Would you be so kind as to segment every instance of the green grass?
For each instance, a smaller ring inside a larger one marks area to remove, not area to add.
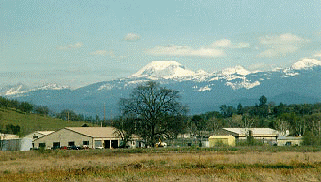
[[[36,114],[28,114],[20,112],[18,112],[14,109],[10,109],[0,108],[0,129],[3,129],[7,124],[19,125],[21,129],[20,130],[20,134],[18,135],[22,136],[26,135],[35,131],[43,131],[47,130],[54,131],[61,129],[65,127],[77,127],[81,126],[85,123],[86,123],[91,126],[93,125],[86,122],[80,121],[65,121],[60,119],[54,118],[48,116],[44,116]]]

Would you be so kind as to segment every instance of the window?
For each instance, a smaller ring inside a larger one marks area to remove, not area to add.
[[[53,149],[56,149],[60,148],[60,142],[53,142]]]
[[[39,148],[45,148],[46,146],[46,144],[44,143],[39,143]]]
[[[68,141],[68,146],[75,146],[75,142],[73,141],[69,142]]]
[[[100,140],[95,140],[95,148],[102,147],[102,141]]]
[[[83,145],[89,145],[89,141],[83,141]]]
[[[291,146],[293,144],[291,142],[287,141],[285,145],[287,146]]]

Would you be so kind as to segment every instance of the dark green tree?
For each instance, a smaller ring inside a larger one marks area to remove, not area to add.
[[[27,102],[21,102],[19,106],[18,107],[22,112],[29,113],[33,110],[33,105]]]
[[[135,134],[141,137],[145,140],[146,144],[153,147],[159,138],[175,138],[178,134],[183,132],[185,124],[184,122],[187,109],[178,101],[179,97],[178,91],[168,89],[161,87],[157,82],[150,81],[134,89],[129,98],[122,98],[120,101],[120,109],[123,116],[131,119],[131,122],[135,123]]]
[[[7,125],[6,126],[6,133],[11,134],[12,134],[16,135],[20,133],[20,126],[18,125],[9,124]]]
[[[259,100],[260,102],[259,106],[263,106],[266,105],[267,101],[267,98],[263,95],[262,95]]]
[[[237,107],[237,114],[242,115],[244,114],[244,110],[242,105],[240,102]]]
[[[66,109],[62,110],[59,114],[58,113],[56,117],[63,120],[70,121],[79,121],[79,118],[77,114],[72,110],[68,109]]]
[[[207,123],[206,122],[204,118],[203,118],[199,115],[194,115],[191,120],[192,120],[192,121],[196,127],[197,132],[199,136],[201,136],[201,132],[205,130],[206,128]]]
[[[35,113],[46,116],[49,114],[49,108],[46,106],[37,106],[35,109]]]

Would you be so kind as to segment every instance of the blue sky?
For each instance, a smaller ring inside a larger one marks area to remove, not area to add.
[[[160,60],[172,60],[177,61],[193,71],[200,69],[211,72],[234,66],[241,65],[250,70],[265,70],[277,67],[286,67],[303,58],[321,59],[321,0],[295,0],[289,1],[271,0],[267,1],[255,0],[247,0],[241,1],[233,0],[147,1],[109,1],[37,0],[0,0],[0,86],[21,83],[33,86],[55,83],[76,88],[92,83],[124,77],[131,75],[150,62]]]

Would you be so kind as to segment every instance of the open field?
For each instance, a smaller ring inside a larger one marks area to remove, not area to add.
[[[220,150],[184,149],[180,150],[158,149],[116,150],[97,150],[75,151],[50,151],[10,152],[0,152],[0,181],[321,181],[321,151],[292,148],[296,151],[291,151],[279,150],[275,151],[269,150],[250,150],[241,148],[236,150],[231,151],[227,149]]]

